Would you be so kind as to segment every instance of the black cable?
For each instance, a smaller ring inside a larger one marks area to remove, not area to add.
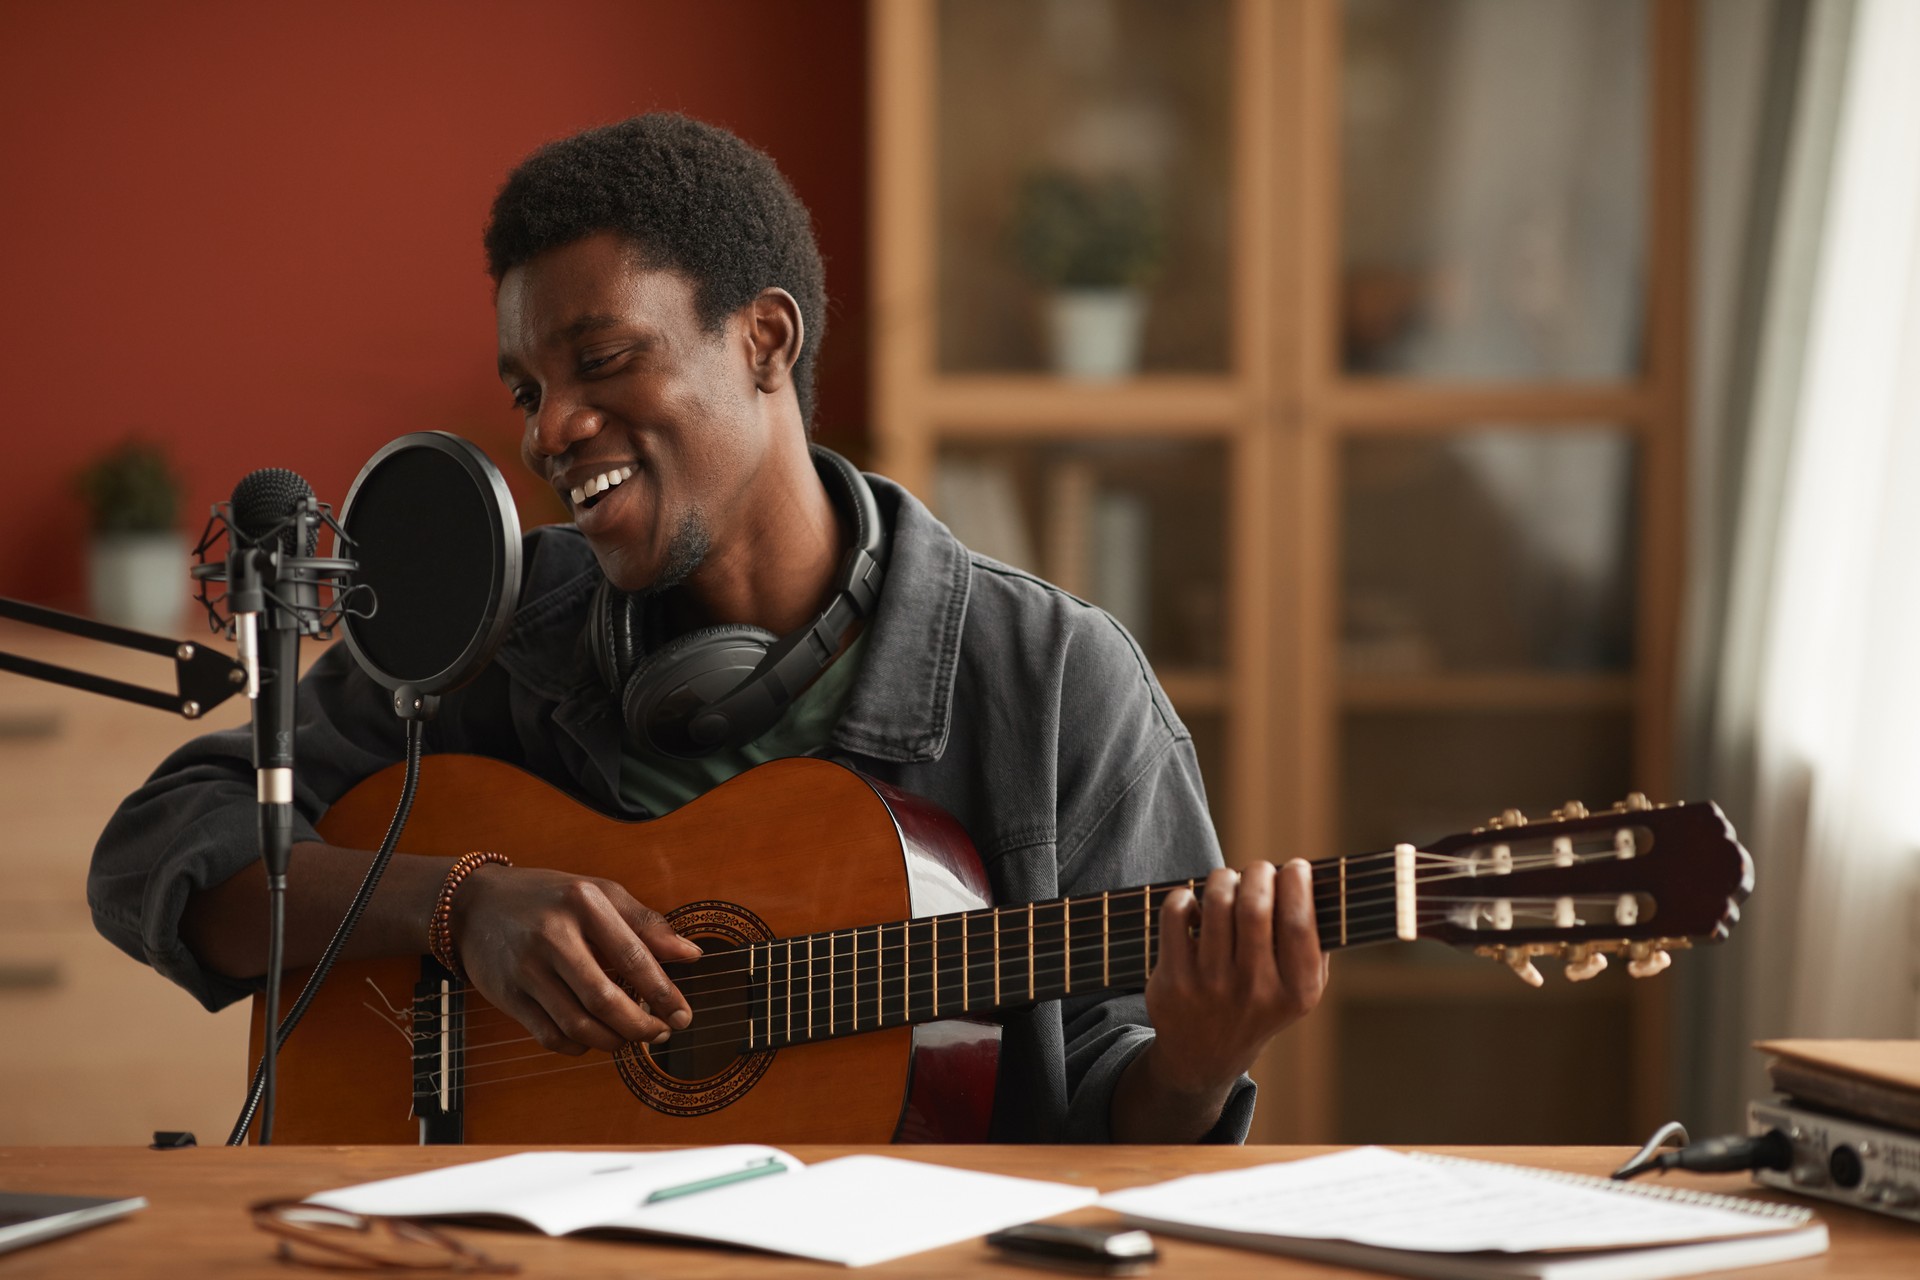
[[[1780,1129],[1770,1129],[1764,1133],[1752,1135],[1728,1135],[1686,1144],[1674,1150],[1653,1152],[1644,1147],[1640,1154],[1612,1174],[1614,1180],[1626,1180],[1648,1171],[1677,1169],[1705,1173],[1742,1172],[1760,1169],[1785,1170],[1792,1167],[1794,1154],[1792,1140]],[[1658,1145],[1659,1134],[1648,1146]]]
[[[269,945],[265,999],[265,1026],[273,1027],[279,1024],[278,1008],[284,958],[286,876],[268,875],[269,916]],[[262,1103],[259,1144],[267,1146],[271,1141],[277,1085],[277,1037],[264,1044],[262,1070]]]
[[[387,866],[408,817],[418,784],[424,725],[419,719],[406,721],[406,766],[402,791],[387,832],[350,905],[298,997],[273,1038],[272,1050],[277,1051],[285,1042],[314,999],[359,920]],[[253,1077],[248,1098],[227,1141],[228,1147],[241,1145],[262,1102],[269,1056],[265,1051]]]

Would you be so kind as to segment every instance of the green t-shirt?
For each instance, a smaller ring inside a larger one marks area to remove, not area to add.
[[[787,709],[777,722],[757,738],[741,747],[724,749],[694,760],[660,754],[644,743],[623,742],[620,770],[621,799],[657,817],[669,812],[752,767],[774,759],[812,754],[827,744],[850,699],[866,645],[867,633],[864,626],[851,644]]]

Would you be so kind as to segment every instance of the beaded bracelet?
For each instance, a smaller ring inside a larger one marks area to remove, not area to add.
[[[429,921],[427,936],[429,950],[434,959],[450,972],[461,973],[454,950],[451,920],[453,896],[465,878],[480,866],[490,863],[512,866],[511,859],[494,852],[470,852],[456,861],[448,872]]]

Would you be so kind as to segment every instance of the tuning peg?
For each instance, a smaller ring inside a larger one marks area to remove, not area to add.
[[[1645,794],[1637,791],[1628,794],[1618,807],[1621,811],[1651,811],[1654,807]]]
[[[1587,807],[1581,802],[1577,800],[1570,800],[1561,807],[1553,812],[1553,820],[1558,821],[1568,821],[1586,818],[1590,815]]]
[[[1667,951],[1644,943],[1635,943],[1629,949],[1628,972],[1635,978],[1652,977],[1671,966],[1671,957]]]
[[[1544,979],[1528,954],[1522,950],[1514,950],[1505,955],[1505,962],[1522,981],[1533,987],[1538,988],[1544,986]]]
[[[1580,982],[1590,980],[1606,969],[1608,965],[1607,956],[1584,943],[1569,949],[1563,973],[1569,982]]]

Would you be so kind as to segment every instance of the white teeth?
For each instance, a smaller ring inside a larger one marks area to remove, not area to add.
[[[596,496],[619,484],[634,474],[635,468],[630,464],[591,478],[582,486],[575,487],[570,491],[573,504],[577,506],[590,497]]]

